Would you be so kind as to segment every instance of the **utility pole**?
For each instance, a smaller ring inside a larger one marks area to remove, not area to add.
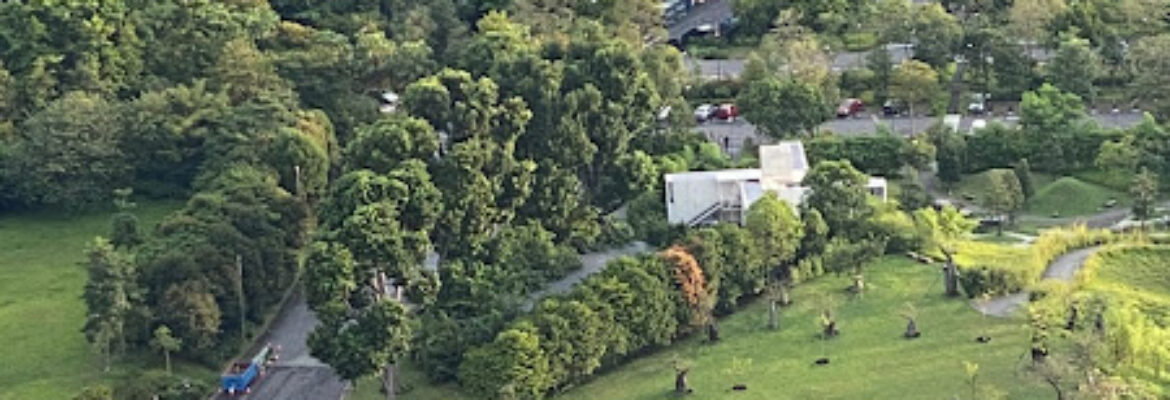
[[[241,343],[247,344],[246,325],[246,310],[243,281],[243,274],[242,257],[237,253],[236,260],[237,284],[236,289],[239,303],[240,323],[240,331]]]
[[[295,193],[299,199],[303,201],[305,200],[305,196],[303,195],[303,191],[301,177],[301,169],[300,165],[294,165],[294,177]]]

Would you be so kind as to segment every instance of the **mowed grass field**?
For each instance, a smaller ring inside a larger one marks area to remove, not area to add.
[[[86,279],[84,251],[88,242],[98,235],[108,236],[110,211],[95,212],[78,215],[47,211],[16,215],[0,216],[0,337],[4,349],[0,351],[0,400],[70,399],[87,384],[131,373],[144,362],[139,356],[134,361],[116,365],[111,374],[102,374],[99,359],[88,345],[80,331],[85,321],[85,309],[81,296]],[[149,232],[164,215],[181,207],[180,203],[141,204],[133,211],[138,215],[144,232]]]
[[[711,346],[697,336],[605,372],[587,384],[571,389],[555,398],[567,400],[624,399],[635,400],[670,399],[674,376],[671,361],[676,355],[694,362],[688,379],[695,393],[687,399],[933,399],[970,398],[970,389],[965,383],[963,360],[979,364],[979,381],[992,385],[1012,399],[1052,398],[1052,394],[1019,370],[1028,346],[1028,337],[1021,319],[995,319],[981,316],[962,299],[944,298],[940,272],[936,266],[921,266],[899,257],[888,257],[866,271],[867,291],[862,298],[853,298],[843,290],[850,284],[849,278],[829,275],[795,288],[792,296],[794,304],[781,312],[779,331],[767,330],[767,304],[759,301],[720,321],[722,341]],[[448,386],[430,387],[418,375],[408,370],[402,378],[413,390],[398,398],[406,400],[471,399]],[[835,304],[842,335],[826,343],[816,338],[818,308],[828,295]],[[901,338],[906,322],[899,314],[910,302],[918,311],[918,326],[924,336],[913,341]],[[375,382],[359,385],[359,399],[376,399]],[[985,345],[973,340],[986,330],[993,340]],[[832,360],[828,366],[814,366],[814,360],[827,355]],[[748,391],[733,392],[732,385],[747,384]]]

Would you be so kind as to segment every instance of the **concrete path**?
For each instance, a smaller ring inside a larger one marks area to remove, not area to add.
[[[309,334],[319,321],[308,307],[302,295],[295,293],[274,321],[269,331],[256,343],[279,345],[281,349],[278,361],[254,385],[250,394],[234,398],[249,400],[315,400],[340,398],[347,385],[335,375],[330,367],[311,356],[306,341]],[[227,395],[219,398],[228,399]]]
[[[524,310],[530,310],[538,300],[548,296],[564,293],[570,290],[578,283],[592,275],[602,271],[608,262],[623,256],[639,254],[650,250],[646,243],[638,241],[624,247],[597,252],[583,254],[579,257],[583,265],[581,269],[573,272],[561,279],[547,285],[543,290],[530,294],[527,301],[524,305]]]
[[[1101,247],[1098,246],[1071,251],[1059,257],[1050,263],[1043,274],[1041,280],[1050,280],[1071,281],[1079,268],[1083,266],[1086,260]],[[994,298],[984,302],[976,302],[972,305],[983,314],[999,317],[1006,317],[1010,315],[1022,305],[1026,303],[1029,297],[1027,291]]]

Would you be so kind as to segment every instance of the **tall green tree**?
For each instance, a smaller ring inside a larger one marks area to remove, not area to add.
[[[82,297],[86,304],[87,316],[83,331],[87,339],[104,359],[104,370],[108,372],[113,354],[123,350],[126,342],[125,324],[132,306],[131,301],[136,295],[137,288],[135,270],[131,260],[125,255],[117,252],[109,242],[100,237],[91,242],[87,251],[87,280]]]
[[[1025,199],[1018,179],[1012,170],[993,170],[988,178],[990,185],[982,200],[983,205],[1000,216],[1002,220],[997,225],[999,234],[1002,234],[1003,226],[1013,222],[1015,213],[1023,207]]]
[[[56,205],[75,210],[106,202],[111,198],[114,189],[128,186],[131,179],[130,169],[119,147],[119,115],[115,104],[95,94],[72,92],[20,124],[21,138],[15,143],[5,164],[5,175],[14,185],[15,195],[27,205]]]
[[[745,227],[756,240],[755,246],[762,252],[766,266],[773,268],[779,268],[788,262],[793,260],[803,235],[803,228],[801,222],[795,214],[792,207],[772,193],[767,193],[753,204],[748,210],[745,220]]]
[[[235,105],[262,97],[273,99],[289,104],[294,104],[296,96],[289,82],[283,79],[278,73],[272,56],[259,50],[253,41],[241,38],[237,38],[224,43],[221,55],[211,70],[210,84],[212,88],[225,92],[231,104]]]
[[[820,211],[815,208],[809,207],[808,208],[802,207],[801,216],[801,222],[803,231],[798,254],[801,259],[819,256],[823,253],[829,239],[830,230]]]
[[[534,172],[532,194],[517,212],[521,220],[538,222],[547,230],[555,234],[557,242],[569,244],[579,248],[585,248],[593,243],[601,231],[597,209],[588,203],[582,191],[582,183],[572,171],[557,167],[552,162],[543,161]]]
[[[348,302],[358,288],[359,284],[355,270],[353,256],[345,246],[334,242],[316,241],[308,247],[309,251],[305,261],[305,288],[306,301],[310,304],[319,305]]]
[[[939,94],[938,74],[928,64],[913,60],[906,60],[893,71],[890,80],[889,95],[906,103],[913,117],[916,108],[920,110],[929,106],[931,100]]]
[[[171,372],[171,365],[170,354],[178,351],[181,347],[181,340],[172,336],[171,330],[165,325],[161,325],[154,331],[154,335],[150,343],[151,348],[164,353],[166,371],[169,375]]]
[[[391,379],[393,365],[406,356],[411,338],[411,329],[408,315],[404,306],[395,300],[372,300],[370,305],[352,313],[336,302],[315,307],[322,321],[309,336],[307,343],[312,355],[331,366],[340,378],[352,383],[360,378],[372,375],[380,371],[384,373],[382,381],[383,388],[390,397],[397,388]]]
[[[956,51],[962,36],[962,28],[957,18],[945,10],[937,2],[915,5],[912,21],[912,31],[916,40],[914,57],[934,68],[939,68],[951,61],[951,57]]]
[[[212,128],[223,114],[228,112],[228,101],[226,95],[209,90],[205,81],[197,81],[188,85],[178,85],[159,90],[148,91],[126,104],[119,143],[119,148],[134,169],[135,187],[137,192],[149,195],[182,195],[191,189],[191,185],[207,156],[203,147]]]
[[[955,252],[956,241],[961,239],[975,228],[977,223],[965,217],[954,207],[946,206],[940,209],[928,208],[920,209],[914,212],[913,216],[919,235],[923,238],[922,247],[924,251],[939,250],[947,260],[944,266],[944,281],[945,293],[949,296],[958,296],[958,268],[953,259]]]
[[[1170,119],[1170,101],[1157,93],[1163,93],[1170,88],[1170,63],[1166,63],[1161,55],[1167,54],[1170,49],[1170,34],[1160,34],[1162,35],[1144,37],[1135,41],[1126,56],[1127,69],[1134,79],[1131,85],[1132,91],[1144,104],[1148,104],[1150,110],[1159,120],[1164,122]]]
[[[216,339],[220,332],[222,314],[209,285],[205,280],[192,280],[184,282],[173,284],[167,288],[158,307],[157,314],[163,324],[174,328],[176,336],[187,344],[185,353],[190,354],[211,349],[217,344]]]
[[[1025,199],[1031,198],[1035,192],[1030,164],[1026,159],[1022,159],[1013,165],[1013,171],[1020,183],[1022,193]]]
[[[1132,211],[1134,217],[1140,221],[1144,230],[1145,221],[1153,215],[1157,200],[1158,190],[1158,176],[1147,168],[1143,168],[1134,178],[1130,191],[1134,200]]]
[[[940,126],[941,132],[935,140],[937,151],[936,159],[938,164],[938,176],[942,181],[952,183],[958,182],[967,168],[966,164],[967,142],[963,136],[953,131],[949,128]]]
[[[1029,147],[1028,154],[1033,154],[1029,161],[1038,169],[1053,171],[1062,171],[1072,160],[1065,159],[1069,150],[1065,149],[1078,129],[1083,125],[1086,116],[1081,98],[1073,93],[1066,92],[1046,83],[1035,91],[1024,93],[1020,108],[1020,124]]]
[[[716,309],[722,313],[731,312],[738,303],[741,297],[758,293],[764,288],[769,266],[764,263],[763,256],[755,241],[752,233],[748,230],[733,224],[720,224],[715,229],[722,242],[720,246],[723,250],[722,266],[720,270],[721,276],[716,280],[719,285],[719,302]]]
[[[1087,101],[1092,102],[1096,97],[1095,79],[1100,75],[1100,62],[1094,52],[1090,49],[1087,41],[1075,38],[1061,42],[1053,58],[1048,64],[1048,76],[1053,85],[1064,92],[1074,94]]]
[[[738,105],[742,108],[744,118],[756,125],[765,134],[774,138],[783,138],[810,132],[829,117],[827,101],[818,88],[810,84],[793,80],[782,80],[775,78],[766,78],[760,81],[755,82],[742,92],[737,100]]]
[[[867,177],[856,169],[847,161],[823,161],[814,166],[804,178],[803,185],[809,189],[801,206],[803,214],[808,211],[814,209],[820,213],[829,229],[829,236],[859,239],[865,234],[862,224],[874,211],[867,199],[869,195],[866,189]]]
[[[911,34],[910,27],[914,13],[913,4],[899,0],[878,0],[869,3],[869,7],[865,8],[866,13],[865,26],[875,31],[879,44],[894,43],[909,43]],[[876,70],[871,60],[869,67]],[[884,50],[884,46],[878,46],[878,51]],[[877,52],[870,52],[871,56]]]
[[[131,21],[142,42],[142,56],[143,70],[150,75],[151,84],[160,87],[179,84],[191,84],[198,79],[211,77],[211,70],[224,55],[224,45],[234,39],[256,40],[271,32],[279,22],[279,17],[268,5],[261,2],[222,2],[207,0],[197,0],[184,3],[160,2],[145,0],[127,0],[127,7],[131,10]]]
[[[405,160],[428,160],[435,156],[439,146],[438,137],[431,126],[424,121],[415,118],[395,116],[381,119],[371,124],[358,128],[355,136],[346,146],[344,153],[345,169],[352,170],[367,169],[380,174],[386,174],[398,168]]]
[[[4,46],[0,47],[0,59],[5,60],[6,68],[18,78],[19,102],[15,103],[23,113],[35,112],[60,96],[72,91],[86,91],[103,94],[113,94],[132,86],[142,70],[142,42],[129,15],[132,9],[126,1],[93,2],[71,1],[62,3],[30,2],[6,3],[0,11],[0,37],[6,38]]]
[[[823,257],[825,269],[839,274],[844,273],[852,274],[853,290],[860,294],[865,288],[863,275],[864,269],[867,265],[877,259],[882,253],[885,243],[871,239],[864,239],[856,241],[851,241],[842,237],[836,237],[829,242]]]
[[[874,97],[875,103],[880,104],[890,97],[889,89],[895,65],[888,49],[883,45],[869,52],[866,58],[866,67],[874,72]]]
[[[1013,35],[1024,39],[1036,44],[1047,42],[1049,32],[1048,25],[1061,14],[1067,11],[1067,6],[1064,0],[1018,0],[1013,3],[1008,11],[1009,24],[1008,29]]]

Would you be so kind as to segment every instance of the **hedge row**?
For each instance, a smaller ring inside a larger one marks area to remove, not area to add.
[[[1119,237],[1106,229],[1090,229],[1083,226],[1044,231],[1028,248],[1020,248],[1004,245],[981,243],[965,243],[959,247],[960,256],[957,261],[961,271],[960,282],[967,295],[972,298],[984,295],[1003,295],[1022,291],[1039,281],[1048,265],[1059,257],[1073,250],[1112,242]]]
[[[630,358],[669,344],[700,329],[710,317],[683,295],[678,268],[655,253],[637,257],[624,257],[610,262],[603,271],[588,278],[568,293],[542,300],[533,311],[511,323],[490,342],[465,352],[459,371],[459,383],[478,399],[541,399],[585,381],[600,368],[619,364]],[[715,313],[733,311],[740,302],[761,293],[768,273],[753,239],[747,230],[733,224],[692,231],[679,245],[693,256],[703,273],[707,293],[716,297]],[[825,270],[815,256],[803,260],[792,267],[792,282],[801,282],[823,274]]]

